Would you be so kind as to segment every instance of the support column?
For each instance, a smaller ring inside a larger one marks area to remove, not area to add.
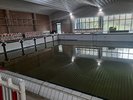
[[[74,30],[75,24],[74,26],[75,22],[74,24],[74,18],[71,18],[70,16],[70,25],[71,29],[70,29],[73,34]]]
[[[7,31],[7,33],[10,33],[10,29],[9,25],[10,23],[10,17],[9,10],[5,10],[5,19]]]
[[[36,26],[36,14],[34,13],[32,13],[33,26],[33,30],[36,31],[37,31]]]
[[[103,31],[103,16],[99,16],[99,29],[100,27]]]
[[[98,48],[98,59],[101,59],[102,57],[102,48]]]

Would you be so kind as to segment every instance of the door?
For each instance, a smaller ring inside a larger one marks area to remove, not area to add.
[[[60,34],[61,34],[61,23],[57,23],[57,33]]]

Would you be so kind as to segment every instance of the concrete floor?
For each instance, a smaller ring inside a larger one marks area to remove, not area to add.
[[[50,100],[45,98],[44,98],[35,94],[28,92],[26,92],[26,100]]]

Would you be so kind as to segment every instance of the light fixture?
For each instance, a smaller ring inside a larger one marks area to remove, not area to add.
[[[71,13],[68,14],[71,16],[73,16],[73,14]]]
[[[72,62],[76,61],[75,60],[75,56],[72,56],[71,61]]]
[[[58,48],[59,52],[63,52],[63,49],[62,45],[59,45]]]
[[[99,12],[102,12],[102,8],[99,8]]]
[[[70,12],[69,15],[72,20],[74,17],[72,12]]]
[[[104,13],[102,8],[99,8],[98,15],[99,16],[104,16]]]
[[[102,60],[101,59],[97,59],[97,65],[100,66],[101,66]]]

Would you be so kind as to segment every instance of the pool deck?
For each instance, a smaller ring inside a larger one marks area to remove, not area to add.
[[[26,92],[26,99],[29,100],[50,100],[45,98],[44,98],[32,93],[28,92]]]

